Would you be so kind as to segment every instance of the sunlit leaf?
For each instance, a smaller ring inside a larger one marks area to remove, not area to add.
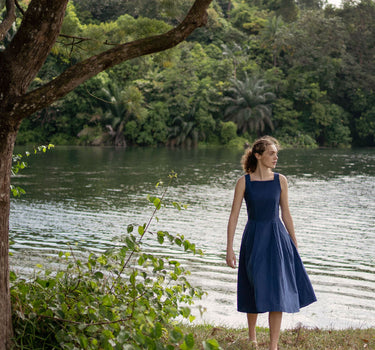
[[[141,236],[142,235],[145,233],[144,228],[144,226],[138,226],[138,232]]]
[[[210,339],[202,342],[203,348],[205,350],[218,350],[222,349],[216,339]]]

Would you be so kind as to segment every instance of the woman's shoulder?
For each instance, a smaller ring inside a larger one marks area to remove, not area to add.
[[[249,173],[247,173],[243,174],[240,178],[239,176],[238,181],[241,181],[239,180],[244,181],[251,175]]]
[[[286,176],[285,176],[282,174],[278,173],[279,180],[281,187],[287,186],[288,184]]]
[[[246,176],[247,178],[249,174],[245,173],[247,174],[245,174],[238,178],[237,183],[245,183],[246,181]]]
[[[239,187],[245,188],[246,184],[246,177],[248,177],[248,174],[246,174],[242,175],[239,179],[238,177],[237,184],[236,186]]]

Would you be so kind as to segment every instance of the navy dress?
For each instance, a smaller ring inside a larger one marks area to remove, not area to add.
[[[248,215],[248,220],[243,234],[240,252],[238,275],[238,311],[249,313],[259,313],[276,311],[292,313],[297,312],[301,308],[315,302],[316,298],[310,281],[298,252],[279,216],[279,206],[281,189],[278,173],[274,173],[274,179],[267,181],[252,181],[249,174],[245,175],[246,182],[245,197]]]

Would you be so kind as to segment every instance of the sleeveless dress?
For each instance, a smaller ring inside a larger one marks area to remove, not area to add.
[[[316,301],[316,297],[310,281],[298,252],[279,216],[279,207],[281,188],[278,173],[274,173],[274,179],[267,181],[252,181],[249,174],[245,175],[246,187],[244,196],[246,203],[248,215],[248,220],[242,238],[239,261],[237,299],[238,311],[249,313],[260,313],[276,311],[291,313],[298,312],[299,309]]]

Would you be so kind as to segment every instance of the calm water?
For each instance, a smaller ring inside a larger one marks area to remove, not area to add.
[[[167,193],[170,198],[189,204],[188,210],[181,212],[167,208],[158,213],[160,221],[154,226],[174,234],[181,233],[205,251],[205,257],[197,257],[168,250],[168,254],[177,255],[192,272],[191,281],[209,293],[204,299],[196,302],[195,313],[199,322],[209,322],[217,325],[246,326],[245,315],[236,312],[236,271],[225,266],[226,229],[235,182],[242,173],[239,163],[241,153],[222,149],[196,150],[140,149],[117,150],[110,148],[57,148],[50,152],[28,159],[29,167],[12,182],[21,185],[28,193],[21,198],[12,200],[10,230],[12,239],[16,242],[12,249],[15,254],[10,263],[20,272],[27,273],[38,263],[57,250],[66,250],[68,243],[78,242],[81,250],[100,251],[107,247],[112,236],[126,232],[127,223],[145,223],[153,211],[146,199],[146,195],[155,193],[155,183],[160,179],[166,179],[171,169],[178,173],[178,180]],[[359,150],[281,150],[277,170],[288,177],[290,189],[290,205],[295,224],[301,255],[318,297],[318,302],[304,309],[300,313],[284,316],[283,328],[295,327],[299,323],[309,327],[338,328],[375,326],[375,149]],[[246,223],[246,209],[243,205],[234,244],[238,253],[242,231]],[[261,315],[259,325],[267,325],[267,315]],[[207,310],[200,316],[199,307]],[[161,249],[150,240],[150,246]]]

